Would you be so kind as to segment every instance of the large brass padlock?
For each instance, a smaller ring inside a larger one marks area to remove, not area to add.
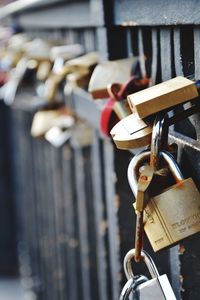
[[[175,159],[167,152],[161,150],[160,154],[166,162],[176,182],[176,183],[168,188],[161,191],[158,195],[151,197],[145,208],[144,219],[144,229],[149,240],[155,252],[164,248],[175,244],[181,240],[200,231],[200,194],[193,181],[192,178],[183,179],[183,176]],[[134,194],[136,197],[137,191],[137,177],[136,173],[138,169],[138,164],[149,159],[150,151],[146,151],[135,156],[129,165],[128,172],[128,180]]]

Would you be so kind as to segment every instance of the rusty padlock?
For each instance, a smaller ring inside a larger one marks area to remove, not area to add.
[[[193,181],[192,178],[184,179],[177,163],[171,154],[166,151],[161,151],[160,155],[167,164],[176,182],[175,184],[161,191],[158,195],[151,197],[149,201],[144,209],[145,213],[144,220],[144,229],[149,240],[155,252],[169,246],[171,246],[177,243],[181,240],[200,231],[200,194]],[[137,177],[136,173],[140,164],[150,159],[150,150],[139,154],[134,157],[128,167],[128,176],[129,184],[135,196],[137,192]]]

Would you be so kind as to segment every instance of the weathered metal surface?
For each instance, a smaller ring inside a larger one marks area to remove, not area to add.
[[[120,238],[118,228],[117,209],[118,199],[115,193],[115,187],[114,182],[115,184],[114,161],[114,154],[112,146],[109,140],[105,140],[103,147],[103,156],[104,160],[103,164],[104,168],[105,200],[105,207],[107,215],[108,244],[109,270],[110,268],[110,283],[111,295],[110,299],[115,299],[119,297],[120,288],[119,283],[120,278],[119,273],[120,269],[119,258],[119,240]]]
[[[15,209],[14,194],[12,188],[12,154],[10,140],[9,138],[11,133],[11,118],[10,109],[5,106],[0,99],[0,163],[0,254],[1,252],[0,261],[0,274],[7,274],[11,273],[15,274],[17,271],[16,239],[16,231],[15,224],[16,220],[15,215]]]
[[[27,3],[25,0],[20,0],[1,8],[0,17],[0,21],[6,18],[12,17],[18,25],[28,28],[70,28],[91,27],[104,26],[104,14],[103,5],[102,1],[94,0],[62,1],[64,0],[47,0],[43,1],[39,0],[32,0]],[[59,18],[55,18],[55,13],[58,17],[59,14]]]
[[[161,80],[164,81],[168,80],[172,78],[172,72],[171,68],[172,66],[171,47],[171,29],[169,28],[161,28],[160,31],[160,49],[161,67]]]
[[[197,1],[193,0],[187,1],[188,0],[164,1],[156,0],[152,1],[144,0],[143,1],[137,0],[136,1],[128,0],[123,1],[119,0],[115,0],[114,13],[114,24],[120,25],[137,26],[150,25],[148,26],[161,25],[167,25],[190,24],[199,24],[199,20],[200,12]]]
[[[104,195],[102,187],[103,187],[103,176],[102,178],[103,173],[101,161],[101,154],[99,133],[97,130],[93,130],[92,145],[91,153],[92,163],[92,177],[93,195],[93,199],[92,203],[94,211],[94,224],[96,239],[96,243],[94,246],[95,254],[96,258],[97,278],[98,293],[99,299],[103,299],[107,300],[109,299],[108,292],[109,279],[108,272],[109,267],[107,259],[106,234],[106,230],[107,224],[105,216],[104,205]]]

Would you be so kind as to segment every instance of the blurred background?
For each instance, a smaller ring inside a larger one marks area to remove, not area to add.
[[[110,101],[114,98],[107,89],[107,84],[118,82],[126,89],[122,97],[126,98],[126,93],[131,93],[179,75],[200,79],[200,53],[199,49],[200,37],[200,12],[196,1],[181,1],[115,0],[28,0],[4,1],[0,0],[0,19],[0,300],[117,300],[122,287],[126,280],[123,270],[123,257],[134,246],[134,233],[135,215],[132,208],[133,196],[126,177],[128,164],[136,151],[118,150],[110,137],[109,132],[119,119],[130,113],[124,106],[119,108],[119,103],[110,111]],[[154,253],[146,238],[144,247],[152,256],[161,274],[167,274],[177,298],[185,300],[199,300],[200,289],[199,284],[200,275],[199,234],[184,241],[180,245]],[[178,146],[178,159],[185,176],[192,176],[196,184],[200,188],[200,170],[199,113],[191,118],[176,125],[170,133],[170,142],[175,142]],[[136,264],[133,268],[135,272],[150,276],[144,265]],[[136,79],[147,81],[139,81],[139,87],[131,84],[131,91],[127,89],[126,83]]]

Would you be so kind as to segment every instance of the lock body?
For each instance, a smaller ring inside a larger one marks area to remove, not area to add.
[[[183,239],[200,231],[200,194],[193,181],[192,178],[188,178],[177,183],[164,191],[160,194],[156,196],[151,198],[147,205],[145,209],[144,218],[144,229],[153,248],[155,252],[169,246],[174,244]]]
[[[161,275],[160,277],[154,278],[143,283],[137,286],[134,293],[135,299],[139,299],[158,300],[176,300],[175,296],[168,279],[166,275]]]

